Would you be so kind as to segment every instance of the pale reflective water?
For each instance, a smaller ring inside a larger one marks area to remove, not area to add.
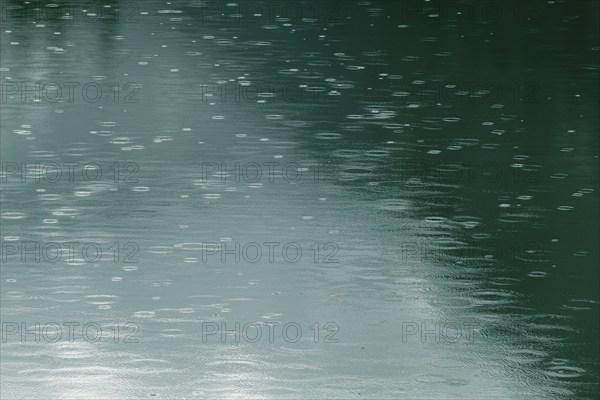
[[[37,10],[18,9],[22,2],[3,3],[0,72],[2,85],[1,296],[2,325],[1,396],[8,399],[221,398],[590,399],[598,397],[598,81],[599,65],[598,4],[592,1],[505,3],[455,2],[453,8],[438,2],[245,2],[159,1],[50,4]]]

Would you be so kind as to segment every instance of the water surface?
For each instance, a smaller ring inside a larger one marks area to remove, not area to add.
[[[247,3],[106,1],[96,6],[76,1],[25,9],[20,1],[7,1],[2,18],[0,76],[2,82],[1,151],[2,164],[1,217],[3,256],[0,282],[2,319],[1,394],[6,399],[222,398],[589,399],[598,397],[598,78],[599,66],[598,3],[591,1],[509,3],[455,2],[459,15],[443,2],[358,1],[330,2]],[[81,337],[81,326],[92,323],[102,328],[103,337]],[[63,338],[52,341],[53,323],[63,328]],[[80,324],[69,341],[64,323]],[[86,245],[102,250],[102,257],[81,251]],[[280,243],[270,260],[268,243]],[[262,323],[262,337],[255,339],[256,322]],[[234,252],[216,251],[215,242]]]

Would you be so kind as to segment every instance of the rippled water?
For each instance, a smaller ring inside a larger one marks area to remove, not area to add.
[[[2,85],[1,146],[1,307],[2,313],[1,396],[8,399],[221,398],[590,399],[598,397],[598,262],[598,106],[599,40],[596,1],[535,1],[523,3],[385,1],[307,2],[107,1],[95,4],[74,1],[46,5],[3,2],[0,73]]]

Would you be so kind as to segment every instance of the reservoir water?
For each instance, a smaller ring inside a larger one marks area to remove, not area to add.
[[[599,393],[599,117],[600,48],[597,1],[199,1],[63,1],[55,3],[2,0],[0,41],[1,235],[0,303],[2,324],[0,397],[7,399],[286,399],[596,399]]]

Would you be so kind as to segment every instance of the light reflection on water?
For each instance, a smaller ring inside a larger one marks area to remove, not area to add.
[[[598,31],[590,16],[597,7],[590,2],[544,4],[534,10],[537,22],[473,23],[406,21],[401,4],[387,1],[328,3],[342,19],[266,20],[225,23],[203,16],[203,5],[197,2],[170,4],[154,1],[121,6],[134,19],[51,19],[33,26],[9,18],[2,26],[1,82],[75,82],[92,87],[85,95],[77,89],[62,101],[21,101],[20,93],[2,100],[2,250],[16,243],[56,244],[38,260],[11,255],[1,267],[2,322],[7,323],[95,323],[103,329],[101,339],[35,343],[35,336],[8,335],[2,345],[2,397],[17,398],[592,398],[598,394],[598,271],[598,123],[597,119]],[[235,335],[204,335],[223,322],[229,330],[236,324],[263,323],[261,340],[235,340]],[[277,331],[269,341],[268,326],[282,327],[290,322],[303,329],[296,342]],[[271,241],[303,249],[300,259],[279,252],[269,260]],[[234,250],[258,242],[263,258]],[[88,98],[98,86],[103,94],[95,103]],[[337,342],[324,342],[332,331]],[[77,12],[86,7],[70,2]],[[15,86],[3,86],[3,96]]]

